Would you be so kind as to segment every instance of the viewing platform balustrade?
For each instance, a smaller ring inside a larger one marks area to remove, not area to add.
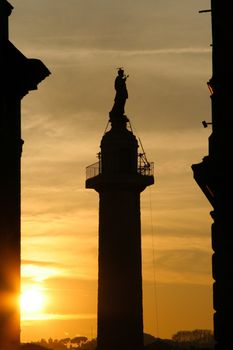
[[[152,162],[143,162],[139,154],[138,159],[137,173],[144,176],[153,176],[154,174],[154,163]],[[86,180],[87,180],[94,177],[99,175],[102,174],[102,170],[101,159],[97,162],[92,164],[87,167],[86,168]]]

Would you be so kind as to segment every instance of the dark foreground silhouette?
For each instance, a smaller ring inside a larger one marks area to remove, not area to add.
[[[144,350],[210,350],[214,349],[214,340],[212,332],[208,330],[196,330],[192,331],[180,331],[173,335],[172,339],[164,339],[156,338],[149,334],[144,334]],[[56,350],[77,349],[82,350],[96,350],[96,346],[97,344],[96,339],[89,340],[85,337],[77,337],[73,338],[68,338],[57,340],[52,340],[51,338],[47,341],[43,339],[39,342],[35,343],[21,344],[21,350],[49,350],[47,349]]]
[[[9,18],[14,7],[6,0],[0,0],[0,82],[1,86],[0,101],[0,140],[1,160],[0,183],[0,350],[18,350],[20,343],[20,312],[17,300],[20,293],[21,234],[21,158],[24,141],[21,138],[21,101],[31,90],[36,90],[38,86],[50,73],[46,66],[39,59],[28,58],[20,51],[16,47],[9,39]]]

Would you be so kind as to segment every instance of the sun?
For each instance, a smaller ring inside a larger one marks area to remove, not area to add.
[[[22,292],[20,299],[20,305],[21,313],[24,314],[34,314],[38,313],[42,311],[45,303],[45,296],[44,291],[40,288],[36,286],[31,286],[33,287],[29,287]]]

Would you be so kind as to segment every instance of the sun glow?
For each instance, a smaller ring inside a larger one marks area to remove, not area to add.
[[[36,317],[37,313],[39,317],[39,315],[43,310],[45,303],[46,299],[44,291],[40,288],[36,286],[31,286],[33,287],[29,287],[22,292],[20,300],[20,305],[22,317],[23,318],[30,316]]]

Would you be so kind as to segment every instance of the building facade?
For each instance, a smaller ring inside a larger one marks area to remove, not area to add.
[[[15,350],[19,349],[20,341],[20,312],[19,307],[20,285],[20,257],[21,187],[21,157],[23,142],[21,138],[21,99],[31,90],[35,90],[40,82],[50,74],[48,70],[41,61],[34,59],[27,59],[9,40],[8,33],[9,29],[8,20],[13,8],[7,0],[0,0],[0,82],[1,86],[0,93],[0,145],[1,159],[0,182],[0,349],[9,350]]]
[[[212,77],[207,83],[211,94],[212,120],[210,123],[203,122],[204,126],[208,124],[212,124],[212,132],[209,138],[209,154],[203,158],[201,163],[193,165],[194,178],[206,196],[213,208],[210,214],[213,219],[212,230],[212,242],[213,252],[212,269],[214,281],[213,288],[214,324],[214,333],[216,342],[215,349],[220,350],[227,349],[232,342],[233,306],[233,231],[232,221],[233,203],[232,198],[233,192],[231,187],[232,173],[232,164],[233,144],[232,140],[233,114],[231,83],[233,76],[233,51],[231,47],[231,43],[233,32],[233,4],[232,0],[211,0],[212,33]]]

